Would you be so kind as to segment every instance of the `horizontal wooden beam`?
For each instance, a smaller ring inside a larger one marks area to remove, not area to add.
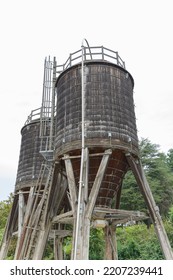
[[[49,234],[49,238],[52,239],[56,238],[54,237],[62,238],[68,236],[72,236],[72,231],[70,230],[52,230]]]
[[[63,213],[54,217],[53,216],[52,223],[57,223],[61,220],[65,218],[69,218],[70,216],[70,219],[73,215],[73,211],[70,211]]]
[[[72,156],[68,155],[64,155],[66,156],[62,157],[62,160],[71,159],[81,158],[81,155]],[[89,157],[102,156],[106,154],[110,154],[109,150],[108,152],[98,153],[89,154]]]
[[[99,207],[95,207],[94,209],[94,213],[98,213],[113,214],[119,214],[125,216],[127,215],[130,216],[128,215],[133,216],[131,215],[138,216],[145,216],[147,215],[143,212],[137,211],[132,211],[119,209],[105,208]]]
[[[106,208],[96,207],[93,212],[93,216],[92,219],[99,219],[108,220],[106,221],[112,220],[114,225],[118,224],[122,224],[132,220],[133,221],[138,221],[143,220],[148,218],[148,217],[145,213],[138,211],[129,211],[125,210],[117,209]]]

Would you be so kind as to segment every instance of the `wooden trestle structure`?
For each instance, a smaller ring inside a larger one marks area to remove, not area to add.
[[[131,211],[121,210],[117,208],[108,208],[95,206],[99,190],[103,180],[112,151],[111,149],[107,149],[104,153],[95,155],[90,153],[86,147],[85,152],[85,168],[83,184],[81,192],[80,201],[78,201],[78,191],[75,183],[74,172],[72,164],[73,158],[68,155],[64,155],[66,174],[61,171],[59,163],[50,163],[49,167],[45,164],[42,165],[41,172],[36,186],[31,187],[25,204],[25,193],[20,192],[16,195],[10,215],[7,224],[1,248],[0,258],[5,259],[13,235],[17,234],[18,238],[15,254],[15,259],[31,259],[36,260],[42,259],[46,244],[49,237],[54,239],[54,255],[55,259],[63,259],[63,253],[62,248],[63,238],[67,236],[72,236],[72,250],[71,259],[88,259],[89,245],[89,235],[91,226],[100,227],[104,227],[105,237],[105,259],[117,259],[118,255],[116,243],[116,228],[118,224],[122,224],[132,220],[136,221],[147,218],[145,214],[138,211]],[[165,258],[169,260],[173,259],[172,251],[157,207],[155,203],[141,165],[140,160],[129,153],[126,153],[125,157],[136,179],[148,208],[149,212]],[[101,161],[91,189],[88,196],[88,181],[89,175],[88,173],[89,159],[94,156],[101,157]],[[45,168],[49,168],[49,172],[45,186],[42,189],[42,181]],[[78,205],[80,205],[79,220],[79,232],[76,231]],[[73,225],[73,229],[64,229],[67,224]],[[121,189],[117,194],[117,204],[119,203]],[[62,206],[68,197],[69,202]]]
[[[120,210],[122,183],[125,175],[128,170],[132,171],[147,206],[149,214],[154,226],[165,259],[172,260],[173,254],[158,208],[155,202],[143,170],[139,156],[132,96],[133,84],[133,79],[124,67],[124,63],[119,65],[120,58],[116,52],[116,58],[117,66],[104,60],[103,46],[100,61],[94,61],[90,46],[82,48],[82,64],[72,67],[72,54],[70,57],[70,61],[66,68],[61,72],[60,77],[56,79],[57,68],[55,59],[50,69],[50,60],[45,66],[44,87],[41,112],[39,118],[26,124],[22,130],[23,139],[17,181],[12,208],[7,223],[1,246],[0,259],[5,259],[8,253],[10,242],[15,234],[17,238],[15,260],[37,260],[42,259],[47,242],[50,238],[54,240],[54,259],[63,260],[63,241],[65,237],[72,236],[72,245],[71,260],[84,260],[89,258],[89,239],[91,227],[100,227],[104,229],[105,243],[105,251],[104,260],[114,260],[118,259],[116,239],[116,229],[118,225],[133,221],[139,221],[147,218],[145,214],[138,211]],[[57,106],[57,112],[55,112],[55,94],[54,89],[59,87]],[[88,55],[92,58],[85,68],[83,58]],[[79,98],[82,87],[82,99]],[[42,153],[42,164],[39,158]],[[30,153],[29,161],[26,156]],[[49,75],[53,69],[53,76]],[[66,82],[69,88],[64,87]],[[81,71],[83,75],[80,79]],[[37,133],[40,129],[39,137]],[[77,114],[81,110],[81,114]]]

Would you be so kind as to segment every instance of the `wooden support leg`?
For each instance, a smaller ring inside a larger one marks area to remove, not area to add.
[[[57,242],[58,254],[58,260],[63,260],[63,238],[58,238]]]
[[[60,173],[59,173],[57,177],[57,181],[55,186],[52,191],[47,202],[47,205],[52,205],[48,208],[47,206],[47,209],[49,209],[48,213],[46,214],[46,218],[43,222],[42,227],[39,233],[38,240],[37,244],[35,244],[35,248],[34,253],[32,259],[35,260],[39,260],[43,258],[43,254],[45,249],[52,223],[51,220],[52,218],[58,210],[64,196],[64,194],[66,190],[66,182]]]
[[[82,183],[81,194],[80,199],[78,196],[78,204],[79,204],[77,209],[79,210],[78,216],[76,212],[76,223],[78,218],[78,228],[76,228],[76,237],[75,242],[76,250],[75,254],[74,259],[88,259],[89,244],[90,224],[90,220],[86,217],[85,216],[86,206],[88,198],[88,175],[89,169],[88,171],[89,165],[89,153],[88,148],[84,148],[84,157],[83,164],[82,168],[83,168],[82,172],[83,176],[82,177]],[[80,204],[80,209],[79,207]]]
[[[19,193],[19,199],[18,197],[19,201],[18,214],[18,239],[16,248],[15,253],[14,259],[16,259],[16,255],[18,251],[19,244],[22,231],[24,219],[24,209],[25,205],[24,200],[24,196],[21,190]]]
[[[45,229],[40,231],[38,241],[35,248],[34,253],[32,257],[33,260],[40,260],[42,259],[46,244],[49,233],[51,227],[51,223],[50,222],[46,225]]]
[[[16,249],[15,255],[15,259],[17,259],[18,260],[23,258],[23,253],[25,249],[24,243],[25,237],[27,233],[27,226],[30,215],[31,210],[33,205],[34,187],[32,186],[30,189],[30,191],[27,203],[24,219],[23,223],[23,227],[20,238],[19,243]]]
[[[21,234],[23,225],[24,215],[24,197],[22,192],[20,190],[19,195],[19,208],[18,223],[18,235],[20,238]]]
[[[82,244],[82,248],[79,250],[83,253],[79,256],[79,259],[88,259],[89,253],[89,241],[90,227],[90,223],[92,215],[93,210],[95,205],[99,190],[104,176],[109,158],[112,152],[110,149],[108,150],[106,150],[104,154],[97,173],[91,190],[87,204],[85,209],[84,216],[83,221],[82,219],[83,225],[82,223],[83,232],[81,231],[82,237],[81,235],[81,239],[84,241],[80,244]]]
[[[84,218],[81,225],[81,243],[80,250],[80,254],[77,259],[88,260],[89,258],[89,244],[90,228],[90,219],[89,219],[86,217],[84,217]]]
[[[10,239],[6,240],[3,240],[1,247],[0,254],[0,260],[4,260],[5,259],[7,255],[10,242]]]
[[[10,243],[11,239],[11,235],[9,235],[7,234],[9,227],[9,223],[10,217],[9,215],[5,231],[2,242],[0,252],[0,260],[2,260],[6,258],[8,251],[8,250]]]
[[[104,230],[105,236],[105,258],[103,259],[108,260],[116,260],[118,259],[117,252],[116,234],[116,227],[114,226],[109,225],[107,226],[106,226]]]
[[[66,170],[68,183],[70,195],[71,201],[72,210],[75,215],[76,212],[77,195],[75,179],[72,165],[71,160],[69,157],[69,155],[65,155],[64,157],[65,161]]]
[[[70,194],[70,200],[73,213],[74,220],[73,225],[73,229],[72,246],[71,259],[74,259],[74,250],[75,244],[76,226],[76,219],[77,201],[77,193],[75,179],[72,165],[71,160],[69,157],[69,155],[66,155],[64,156],[66,169],[68,185]]]
[[[155,228],[156,233],[158,237],[162,251],[165,257],[165,259],[169,260],[173,260],[173,254],[167,235],[165,230],[163,224],[159,211],[159,210],[155,202],[149,186],[142,167],[142,166],[139,160],[137,164],[135,160],[130,154],[127,154],[126,157],[129,164],[140,188],[144,198],[150,214],[152,220]]]
[[[18,203],[16,195],[13,202],[12,208],[8,217],[8,219],[6,225],[5,231],[3,237],[2,243],[0,251],[0,260],[1,260],[5,259],[8,253],[8,251],[12,237],[12,232],[13,234],[14,229],[16,226],[18,214]]]
[[[76,214],[75,214],[73,223],[73,227],[72,240],[72,245],[71,256],[71,260],[74,260],[75,256],[75,254],[74,250],[75,246],[76,232]]]
[[[54,250],[54,260],[58,260],[58,239],[55,234],[53,241],[54,243],[53,242]]]
[[[113,226],[112,231],[112,238],[111,236],[112,242],[111,241],[112,245],[112,250],[113,258],[114,260],[118,260],[118,253],[117,246],[116,231],[116,227],[114,228]]]
[[[57,237],[59,238],[55,237],[54,240],[54,259],[57,260],[63,260],[63,238]]]
[[[90,224],[92,214],[96,201],[101,184],[104,176],[109,158],[113,150],[106,150],[101,161],[100,165],[93,184],[90,194],[88,199],[88,177],[89,155],[88,150],[89,149],[85,148],[84,153],[84,160],[82,168],[83,168],[82,185],[81,193],[80,197],[80,201],[77,201],[77,194],[74,175],[72,164],[69,156],[67,155],[64,156],[65,163],[70,194],[72,208],[74,220],[73,225],[73,233],[72,252],[71,259],[76,259],[80,260],[84,259],[88,259],[89,251],[89,246]],[[79,209],[79,213],[77,213],[77,209]],[[80,207],[76,206],[80,205]]]
[[[107,150],[106,150],[101,162],[97,173],[91,190],[88,201],[86,211],[86,216],[90,219],[95,205],[99,190],[105,173],[108,161],[110,156],[112,152],[113,151],[109,149]]]

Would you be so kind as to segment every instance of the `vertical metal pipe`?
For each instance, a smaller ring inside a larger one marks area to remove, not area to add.
[[[74,260],[76,259],[77,255],[78,240],[79,232],[79,227],[80,213],[82,209],[80,209],[81,207],[81,195],[83,183],[83,172],[84,158],[85,140],[85,117],[84,98],[84,40],[86,39],[83,39],[82,44],[82,54],[81,73],[81,115],[82,113],[81,120],[81,138],[82,143],[81,148],[81,155],[80,174],[79,184],[78,201],[77,213],[76,222],[76,232],[75,236],[74,255]]]
[[[44,94],[45,86],[44,88],[45,84],[44,86],[46,74],[46,59],[45,57],[44,64],[44,69],[43,82],[43,86],[42,99],[42,103],[40,115],[40,137],[44,136],[42,135],[43,133],[43,121],[44,107],[43,108],[44,104]]]
[[[85,106],[84,101],[85,103],[84,87],[84,49],[83,40],[82,43],[82,56],[81,73],[81,108],[82,112],[81,110],[82,116],[81,115],[82,119],[82,137],[81,135],[82,139],[81,139],[82,141],[82,150],[84,150],[85,146]],[[82,160],[81,162],[83,162]],[[83,161],[83,158],[82,159]]]
[[[84,208],[84,201],[80,201],[82,200],[81,195],[82,197],[82,188],[87,187],[85,186],[84,185],[84,164],[85,144],[85,94],[84,75],[84,68],[85,52],[84,41],[85,41],[89,50],[91,58],[92,60],[92,56],[90,48],[87,40],[85,39],[83,39],[81,48],[82,53],[81,72],[81,139],[81,157],[80,172],[79,185],[78,198],[78,202],[76,218],[76,230],[75,234],[74,251],[74,260],[77,259],[77,251],[79,244],[80,241],[79,238],[80,224],[82,220]]]
[[[51,144],[53,144],[54,128],[54,120],[55,104],[55,88],[56,72],[56,58],[54,57],[53,63],[52,68],[53,66],[53,70],[52,81],[50,81],[51,83],[52,92],[51,101],[51,116],[50,131],[49,148],[49,150],[52,150],[53,149],[53,145]]]

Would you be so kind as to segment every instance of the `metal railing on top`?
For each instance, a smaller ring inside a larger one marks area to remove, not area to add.
[[[41,108],[37,108],[37,109],[32,110],[25,123],[23,124],[26,125],[36,120],[40,120],[41,110]]]
[[[31,111],[30,115],[28,116],[26,121],[25,121],[24,125],[26,125],[34,121],[39,120],[40,120],[41,112],[42,114],[42,107],[35,109]],[[51,107],[48,107],[46,108],[47,112],[45,116],[43,115],[45,118],[45,119],[50,120],[51,118]],[[54,108],[55,112],[56,110],[56,105]]]
[[[102,46],[96,46],[94,47],[83,47],[84,54],[84,61],[88,61],[97,60],[105,61],[113,63],[125,69],[125,63],[121,58],[118,53]],[[82,61],[82,49],[70,54],[68,58],[64,64],[55,66],[56,69],[56,73],[59,74],[63,71],[72,66]],[[45,117],[44,121],[45,119],[50,121],[51,115],[51,108],[49,103],[48,105],[44,111],[44,114],[43,111],[43,106],[34,110],[32,110],[26,121],[24,125],[26,125],[38,119],[40,119],[47,111],[47,114],[43,117]]]
[[[84,47],[84,59],[85,61],[98,60],[107,61],[118,65],[123,68],[125,68],[125,63],[121,58],[118,53],[102,46],[98,46],[96,47]],[[56,66],[56,73],[60,74],[61,72],[70,67],[76,64],[81,62],[82,58],[82,49],[79,50],[70,54],[70,55],[64,64]]]

